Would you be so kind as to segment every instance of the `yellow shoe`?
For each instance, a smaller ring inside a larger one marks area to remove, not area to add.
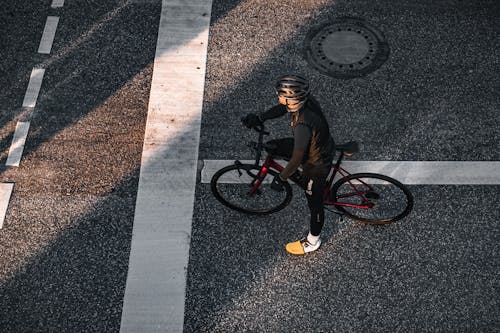
[[[312,252],[316,250],[320,247],[321,244],[321,240],[317,239],[319,240],[314,245],[310,243],[307,239],[307,237],[304,238],[295,242],[289,243],[286,246],[286,251],[292,254],[297,255],[303,255],[306,253]]]

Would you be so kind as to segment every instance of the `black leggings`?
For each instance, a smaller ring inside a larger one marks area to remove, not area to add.
[[[310,213],[310,231],[313,236],[319,236],[324,224],[324,217],[323,194],[326,184],[326,179],[330,170],[327,165],[314,166],[305,164],[303,168],[303,176],[305,187],[305,193]]]
[[[310,231],[313,236],[319,236],[324,224],[324,218],[323,193],[326,185],[326,181],[329,171],[329,164],[319,165],[304,164],[303,167],[303,184],[305,187],[305,193],[310,213]],[[293,138],[285,138],[281,139],[271,140],[268,143],[275,145],[276,149],[270,152],[276,157],[280,157],[286,159],[290,159],[293,151]]]

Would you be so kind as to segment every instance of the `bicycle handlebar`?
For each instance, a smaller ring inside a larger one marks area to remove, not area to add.
[[[247,127],[259,132],[257,133],[262,133],[264,135],[268,135],[271,133],[267,131],[265,131],[265,127],[264,124],[260,124],[262,125],[251,126],[253,127]],[[243,123],[245,118],[245,117],[243,117],[240,119]]]

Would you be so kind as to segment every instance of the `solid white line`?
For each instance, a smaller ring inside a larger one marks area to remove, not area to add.
[[[54,8],[58,8],[63,7],[64,3],[64,0],[53,0],[51,7]]]
[[[50,54],[50,53],[59,21],[59,17],[52,16],[48,16],[46,22],[44,30],[41,39],[38,50],[38,53],[45,54]]]
[[[211,6],[212,1],[202,0],[163,0],[148,111],[134,221],[129,267],[124,299],[120,332],[182,332],[183,328],[186,279],[197,168],[199,140]]]
[[[383,174],[396,179],[405,184],[412,185],[500,185],[500,161],[344,161],[342,167],[352,173],[366,172]],[[234,163],[234,160],[204,160],[201,172],[201,183],[208,183],[215,172],[223,167]],[[240,161],[244,163],[254,163],[254,161]]]
[[[12,192],[13,191],[14,183],[0,183],[0,229],[2,229],[4,223],[7,210]]]
[[[29,107],[34,108],[36,104],[38,96],[41,86],[45,70],[40,68],[34,68],[31,73],[30,79],[25,96],[23,102],[22,107]]]
[[[18,122],[16,127],[6,163],[7,166],[19,166],[22,156],[26,139],[29,131],[30,122]]]

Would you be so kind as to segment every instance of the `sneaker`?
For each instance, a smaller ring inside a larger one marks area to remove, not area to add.
[[[316,244],[311,244],[307,239],[307,237],[292,243],[288,243],[286,246],[286,250],[290,253],[296,255],[302,255],[306,253],[312,252],[316,250],[320,247],[321,243],[321,241],[319,238]]]

